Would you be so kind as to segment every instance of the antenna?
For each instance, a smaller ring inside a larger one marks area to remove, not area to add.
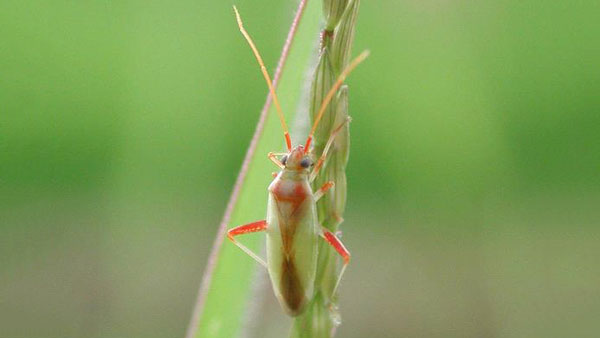
[[[261,71],[266,81],[280,120],[284,134],[288,151],[292,150],[291,139],[289,133],[282,110],[277,96],[270,77],[267,71],[263,61],[253,41],[250,36],[243,27],[243,23],[239,13],[236,7],[237,6],[233,6],[239,28],[242,34],[245,38],[250,46],[260,66]]]
[[[314,123],[311,129],[308,137],[306,141],[305,149],[305,153],[308,153],[310,145],[312,141],[314,133],[328,105],[332,99],[335,93],[343,83],[346,77],[363,61],[369,56],[370,52],[366,50],[350,62],[338,77],[336,81],[323,100]]]

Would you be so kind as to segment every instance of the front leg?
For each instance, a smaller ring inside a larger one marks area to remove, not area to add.
[[[269,160],[270,160],[276,165],[280,168],[284,170],[285,166],[277,157],[278,156],[287,155],[287,153],[279,153],[269,152],[268,155]]]

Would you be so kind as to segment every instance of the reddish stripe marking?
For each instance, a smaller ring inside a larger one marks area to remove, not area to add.
[[[348,264],[350,260],[350,254],[341,241],[332,233],[328,231],[327,230],[324,234],[325,238],[343,258],[345,264]]]
[[[277,209],[279,225],[283,246],[283,251],[287,254],[293,253],[293,240],[299,221],[304,216],[299,211],[304,209],[301,208],[308,194],[304,186],[301,182],[295,183],[287,189],[283,189],[283,184],[280,180],[275,186],[272,191],[273,196],[275,199],[275,205]],[[285,212],[281,211],[284,206],[285,206]]]
[[[228,238],[233,241],[233,237],[239,235],[247,233],[263,231],[267,228],[267,225],[266,220],[263,220],[255,222],[233,228],[228,231]]]
[[[307,193],[304,187],[301,182],[295,184],[292,191],[289,192],[282,189],[282,184],[283,183],[279,182],[272,191],[277,200],[283,202],[287,202],[292,203],[296,207],[304,201],[306,197]]]

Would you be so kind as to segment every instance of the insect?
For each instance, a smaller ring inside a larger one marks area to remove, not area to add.
[[[334,289],[334,293],[350,260],[350,254],[341,241],[330,231],[322,227],[318,222],[316,203],[328,189],[333,188],[333,181],[326,182],[314,193],[310,187],[326,159],[327,154],[337,134],[349,120],[345,121],[333,130],[320,157],[315,162],[310,147],[314,132],[329,103],[349,73],[368,56],[368,51],[363,52],[344,69],[324,99],[308,136],[305,144],[293,147],[286,123],[270,77],[260,55],[251,38],[244,28],[239,12],[234,5],[234,9],[239,29],[251,48],[266,81],[283,129],[287,149],[286,153],[269,153],[268,158],[281,169],[268,188],[268,203],[266,219],[243,225],[230,229],[227,234],[232,242],[262,265],[267,268],[275,295],[284,310],[293,317],[302,313],[306,304],[313,298],[313,287],[316,273],[319,241],[324,240],[332,246],[343,259],[343,264]],[[267,258],[266,262],[255,253],[234,238],[239,235],[257,232],[266,232],[266,246]]]

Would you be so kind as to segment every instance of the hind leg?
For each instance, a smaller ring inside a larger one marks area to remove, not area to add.
[[[346,249],[344,245],[339,238],[335,236],[335,234],[324,228],[322,228],[322,237],[327,241],[329,245],[333,247],[336,251],[343,259],[343,265],[337,280],[332,294],[335,295],[336,292],[343,275],[350,261],[350,252]]]

